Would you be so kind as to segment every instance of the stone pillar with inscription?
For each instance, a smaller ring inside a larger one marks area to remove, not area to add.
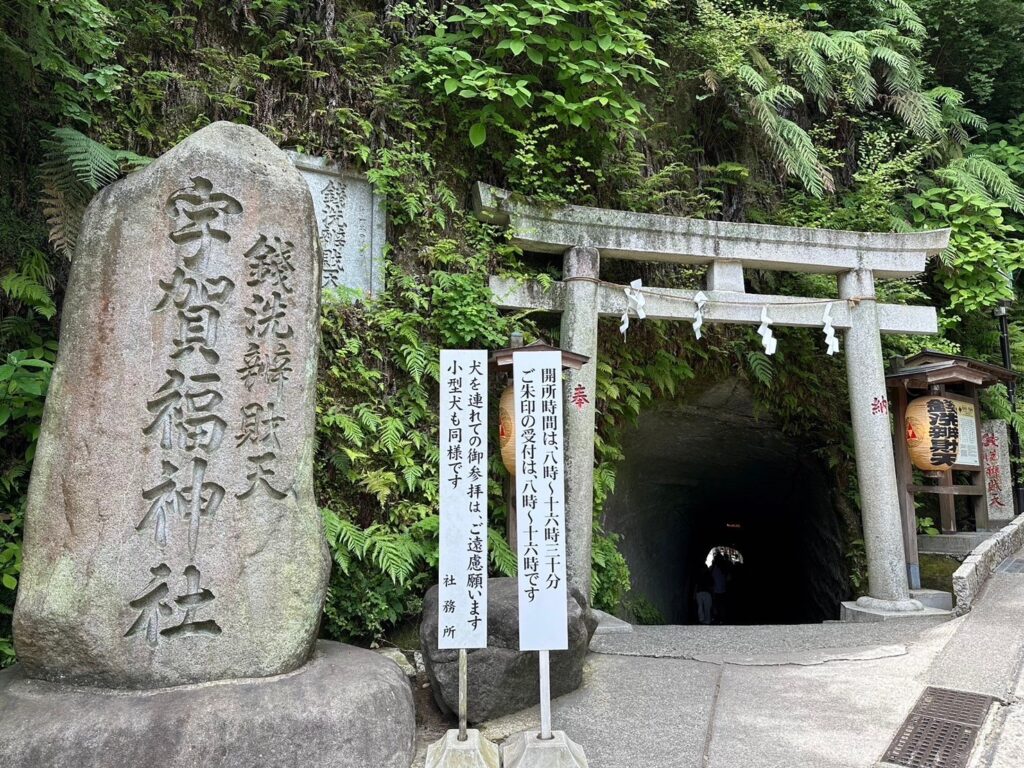
[[[985,496],[991,530],[995,530],[1011,522],[1014,517],[1013,490],[1008,431],[1007,423],[1002,420],[984,420],[982,424],[982,442],[981,449],[984,470]]]
[[[377,194],[365,176],[345,170],[324,158],[288,151],[287,155],[302,175],[311,192],[322,248],[322,284],[325,289],[343,288],[350,289],[365,297],[379,296],[385,286],[384,252],[386,237],[386,218],[383,198]]]
[[[14,730],[10,749],[36,749],[40,765],[147,764],[156,758],[145,747],[173,732],[177,744],[212,745],[172,753],[160,765],[195,765],[214,744],[240,756],[271,742],[298,763],[408,765],[394,741],[411,746],[411,700],[403,677],[370,653],[316,640],[331,561],[313,491],[315,384],[319,342],[320,248],[309,190],[284,153],[252,128],[218,122],[193,135],[144,169],[104,189],[86,211],[63,310],[60,347],[43,418],[25,518],[24,562],[13,624],[19,667],[0,676],[0,718]],[[381,760],[369,736],[358,757],[339,759],[350,745],[321,740],[318,754],[298,723],[311,716],[322,728],[359,733],[359,718],[371,718],[377,705],[399,714],[384,745],[395,757]],[[47,696],[63,696],[67,683],[77,687],[63,708],[46,706]],[[179,686],[213,681],[228,683],[188,696]],[[148,690],[139,694],[88,694],[88,688]],[[318,698],[329,711],[295,706]],[[123,727],[151,734],[126,737]]]
[[[46,406],[26,513],[24,566],[14,622],[18,657],[32,676],[70,682],[137,688],[286,673],[306,661],[316,636],[330,562],[312,489],[312,441],[319,311],[319,258],[309,195],[300,176],[271,142],[225,123],[197,134],[140,172],[104,190],[88,208],[64,306],[60,353]],[[242,161],[232,139],[252,146],[253,158]]]

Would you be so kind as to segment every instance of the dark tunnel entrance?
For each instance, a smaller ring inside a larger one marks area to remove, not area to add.
[[[728,609],[716,612],[723,623],[744,624],[812,623],[838,618],[839,604],[846,596],[840,517],[832,502],[832,483],[821,461],[764,417],[756,418],[752,398],[741,384],[730,380],[705,389],[685,405],[665,403],[644,413],[623,440],[625,459],[619,464],[615,492],[605,503],[604,528],[621,536],[620,547],[630,567],[633,587],[630,598],[638,611],[647,611],[646,621],[680,624],[698,623],[697,592],[706,581],[708,554],[716,547],[734,548],[743,561],[727,564],[726,598],[717,602]]]

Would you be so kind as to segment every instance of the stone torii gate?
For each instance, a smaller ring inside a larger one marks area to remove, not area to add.
[[[566,400],[581,385],[592,399],[596,384],[597,330],[599,316],[620,317],[630,306],[623,286],[604,283],[598,277],[601,257],[707,266],[703,322],[759,324],[766,306],[773,326],[823,327],[824,308],[830,305],[832,327],[843,331],[869,581],[869,597],[861,598],[855,610],[901,612],[923,610],[909,595],[880,333],[936,334],[937,318],[933,307],[877,304],[874,278],[904,278],[924,272],[927,258],[946,249],[950,230],[905,233],[867,233],[697,220],[680,217],[573,206],[554,207],[537,204],[481,182],[474,186],[474,212],[480,220],[508,228],[511,242],[525,251],[564,254],[563,280],[548,287],[492,276],[490,282],[494,302],[503,308],[561,312],[561,347],[591,358],[581,370],[568,372],[565,384]],[[595,414],[592,407],[565,409],[567,564],[569,582],[590,596]],[[745,293],[744,268],[838,275],[839,299],[833,300]],[[697,291],[644,287],[646,317],[653,319],[694,320]]]

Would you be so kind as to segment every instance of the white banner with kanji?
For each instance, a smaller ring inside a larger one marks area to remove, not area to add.
[[[518,550],[519,626],[521,650],[562,650],[568,648],[565,548],[565,506],[562,405],[562,372],[560,351],[546,352],[514,352],[513,360],[516,448],[516,495]]]
[[[487,352],[480,350],[442,350],[440,361],[440,413],[439,468],[440,496],[438,642],[439,649],[484,648],[487,641]]]

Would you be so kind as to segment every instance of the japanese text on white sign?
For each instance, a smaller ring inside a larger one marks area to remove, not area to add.
[[[517,473],[516,486],[518,547],[519,624],[520,650],[560,650],[568,648],[565,559],[564,482],[561,353],[554,352],[517,352],[513,354]]]
[[[487,449],[487,356],[484,350],[442,350],[440,364],[440,499],[439,604],[438,647],[442,649],[484,648],[487,643]]]
[[[980,467],[980,451],[978,443],[978,428],[974,404],[966,401],[956,400],[956,405],[959,424],[959,432],[960,438],[959,443],[958,464],[976,467]]]

